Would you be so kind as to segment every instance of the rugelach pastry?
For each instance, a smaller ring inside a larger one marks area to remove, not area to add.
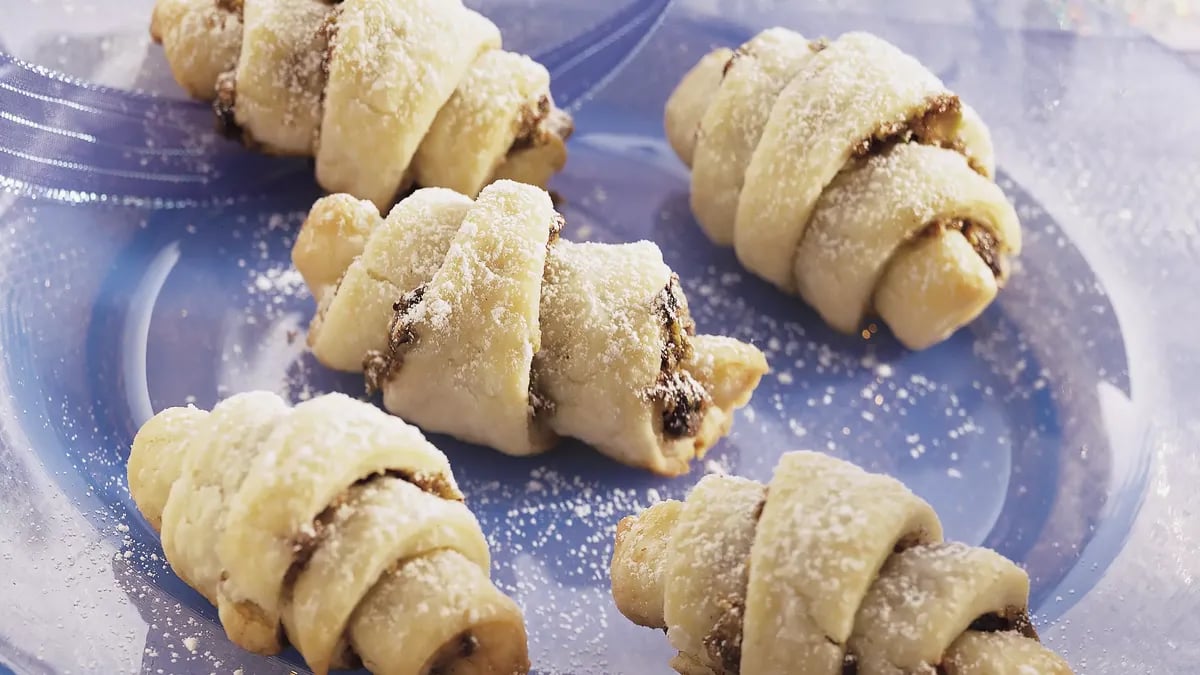
[[[1072,672],[1066,662],[1040,644],[1028,614],[1029,579],[1024,571],[992,550],[943,541],[941,524],[930,506],[891,477],[869,473],[845,461],[808,451],[784,454],[769,485],[725,475],[705,475],[684,501],[665,500],[619,522],[611,570],[613,596],[621,613],[640,625],[664,630],[678,654],[670,665],[682,675],[1022,675],[1066,675]]]
[[[140,511],[160,534],[166,558],[177,575],[214,604],[229,638],[244,649],[267,655],[281,651],[284,635],[318,675],[332,668],[364,667],[376,675],[523,674],[529,670],[525,625],[520,608],[491,583],[489,548],[478,523],[464,503],[445,456],[411,426],[369,404],[332,393],[290,407],[272,392],[247,392],[224,399],[210,413],[193,407],[165,409],[146,422],[135,437],[128,463],[129,490]]]
[[[474,196],[487,182],[507,178],[542,186],[566,164],[565,142],[573,128],[570,116],[553,105],[547,69],[524,56],[502,50],[500,32],[490,20],[453,0],[157,0],[150,33],[162,45],[176,81],[194,97],[213,101],[221,129],[270,154],[315,156],[317,182],[329,192],[347,192],[386,208],[413,186],[441,186]]]
[[[856,334],[868,316],[878,314],[902,343],[915,350],[942,341],[983,312],[1009,277],[1008,259],[1021,251],[1021,233],[1016,213],[994,180],[994,153],[989,133],[976,113],[917,61],[881,39],[865,33],[848,33],[833,41],[809,40],[790,30],[773,27],[733,51],[720,48],[705,56],[686,74],[668,101],[665,118],[668,139],[680,158],[691,167],[691,206],[697,220],[712,242],[733,247],[741,264],[783,291],[801,296],[836,330]]]
[[[307,336],[316,359],[331,368],[364,372],[371,390],[382,390],[385,408],[428,431],[444,433],[516,456],[547,451],[561,436],[577,437],[618,461],[666,475],[678,475],[730,430],[735,409],[745,405],[767,368],[764,355],[753,346],[728,337],[697,335],[679,282],[653,243],[608,244],[571,242],[559,237],[563,222],[545,190],[511,181],[499,181],[485,188],[476,200],[446,189],[422,188],[401,202],[383,219],[371,203],[338,194],[316,202],[294,244],[293,260],[319,304]]]

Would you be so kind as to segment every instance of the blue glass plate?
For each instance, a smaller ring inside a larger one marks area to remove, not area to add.
[[[1062,30],[1053,2],[978,3],[943,0],[914,9],[871,0],[827,3],[801,11],[784,2],[661,1],[610,6],[583,2],[481,3],[503,28],[508,46],[534,54],[553,70],[555,96],[578,114],[568,169],[556,179],[571,238],[610,241],[653,239],[680,275],[701,331],[732,334],[761,346],[774,367],[728,437],[687,477],[669,481],[621,467],[573,443],[536,459],[514,459],[438,436],[493,545],[495,578],[526,610],[536,673],[666,674],[670,649],[660,633],[635,627],[615,612],[607,572],[616,520],[662,498],[681,497],[705,470],[767,478],[782,451],[819,449],[900,478],[936,506],[951,537],[993,547],[1027,568],[1042,635],[1084,672],[1192,673],[1200,655],[1200,555],[1196,403],[1200,163],[1200,74],[1170,52],[1099,11]],[[204,407],[235,391],[266,388],[298,400],[331,390],[361,393],[361,379],[326,372],[305,352],[303,333],[314,306],[288,259],[291,242],[317,191],[308,162],[256,156],[214,136],[207,107],[183,99],[144,30],[151,3],[80,0],[54,7],[0,0],[0,506],[0,664],[18,673],[283,673],[304,668],[295,651],[268,660],[242,653],[224,639],[212,607],[175,577],[125,489],[124,464],[134,431],[157,409],[192,402]],[[976,107],[993,128],[1004,186],[1023,219],[1027,243],[1010,286],[979,320],[937,348],[912,354],[882,331],[865,338],[835,335],[809,310],[741,270],[731,252],[708,244],[688,213],[686,172],[666,146],[661,129],[662,104],[684,70],[714,44],[732,45],[775,23],[830,36],[855,28],[877,32],[916,55]]]

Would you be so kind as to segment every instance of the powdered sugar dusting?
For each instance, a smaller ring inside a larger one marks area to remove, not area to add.
[[[972,371],[976,378],[963,392],[953,372],[912,369],[881,328],[869,331],[869,340],[849,342],[828,332],[791,301],[751,302],[747,288],[757,282],[723,261],[690,265],[678,258],[677,236],[658,236],[669,262],[679,271],[700,331],[726,325],[732,336],[757,343],[775,369],[735,425],[732,439],[717,446],[697,473],[713,469],[768,479],[777,450],[793,448],[775,439],[792,438],[801,447],[832,445],[832,452],[858,460],[871,468],[905,473],[907,465],[895,457],[922,446],[918,469],[926,461],[944,461],[954,452],[963,472],[981,460],[979,446],[1011,438],[997,421],[977,418],[980,401],[1023,381],[1025,370],[1007,358],[1009,342],[983,342],[994,376]],[[550,672],[594,673],[623,672],[620,657],[611,647],[612,631],[624,622],[612,612],[607,590],[607,564],[616,520],[665,498],[681,498],[692,480],[662,481],[619,470],[624,479],[595,479],[615,468],[571,443],[525,468],[513,467],[487,449],[463,448],[441,437],[435,442],[449,451],[472,510],[478,514],[493,551],[493,571],[498,583],[521,602],[529,622],[535,662]],[[246,315],[262,309],[275,318],[288,309],[307,315],[313,302],[301,288],[293,296],[284,272],[269,272],[273,264],[264,259],[246,278],[254,301]],[[296,352],[288,380],[295,395],[335,387],[355,392],[361,381],[343,376],[341,385],[302,354],[303,332],[294,341]],[[914,419],[954,422],[939,434],[913,433]],[[280,285],[284,300],[276,304],[257,279]],[[972,521],[948,508],[950,525]],[[568,212],[569,226],[595,222]],[[565,642],[578,647],[568,655],[557,646]],[[638,639],[621,629],[622,640]],[[959,482],[968,483],[973,474],[967,472]],[[642,487],[626,487],[631,478]],[[281,258],[286,249],[271,249]]]
[[[443,437],[431,438],[447,454],[492,547],[494,579],[518,599],[527,616],[536,672],[592,675],[647,672],[647,662],[666,663],[671,649],[660,634],[635,628],[617,614],[609,595],[607,568],[616,521],[657,501],[682,497],[701,473],[716,468],[767,480],[780,451],[812,446],[898,476],[935,505],[954,538],[978,543],[988,536],[1033,565],[1035,599],[1062,579],[1095,522],[1094,487],[1106,485],[1110,445],[1094,425],[1101,417],[1090,382],[1127,388],[1124,362],[1109,351],[1120,338],[1109,302],[1061,231],[1014,186],[1008,187],[1026,219],[1026,259],[996,305],[966,331],[926,354],[901,351],[883,326],[866,323],[860,336],[835,335],[803,304],[772,291],[744,271],[730,253],[705,245],[688,213],[684,181],[668,152],[642,137],[615,137],[611,149],[595,136],[580,138],[561,184],[569,239],[589,227],[601,241],[654,240],[681,278],[700,331],[729,334],[762,347],[774,370],[734,422],[734,431],[684,478],[669,481],[618,466],[571,442],[546,455],[517,460]],[[327,391],[362,392],[362,377],[329,372],[306,353],[304,328],[315,307],[307,292],[288,281],[290,243],[312,199],[304,198],[292,210],[150,223],[142,237],[178,237],[182,254],[154,305],[146,360],[154,409],[191,400],[203,407],[248,386],[279,390],[293,401]],[[186,591],[165,566],[156,536],[136,516],[129,518],[132,591],[153,615],[153,666],[177,673],[169,651],[190,656],[179,640],[200,634],[196,658],[205,658],[206,672],[262,672],[262,661],[231,648],[215,624],[215,611]],[[123,449],[129,442],[127,426],[113,426],[104,407],[79,418],[71,401],[55,397],[44,404],[53,415],[72,413],[66,434],[79,451],[68,459],[103,494],[124,494]],[[1042,612],[1069,605],[1073,596],[1063,592],[1064,601],[1041,600]],[[27,281],[41,289],[41,273]],[[607,199],[592,197],[602,185]]]

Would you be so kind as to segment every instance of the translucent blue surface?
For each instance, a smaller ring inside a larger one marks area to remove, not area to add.
[[[1200,77],[1158,46],[1099,21],[1096,36],[1055,30],[1037,14],[949,1],[914,17],[883,2],[844,3],[835,10],[783,11],[784,3],[683,3],[662,16],[666,3],[639,3],[614,9],[562,1],[532,11],[502,2],[481,5],[502,24],[508,45],[535,54],[553,70],[556,99],[577,111],[569,165],[552,186],[564,196],[568,238],[613,241],[653,239],[681,276],[700,330],[750,339],[766,352],[773,368],[728,437],[688,477],[665,481],[615,464],[576,444],[533,459],[514,459],[438,436],[493,546],[495,580],[525,608],[537,673],[666,673],[670,649],[660,633],[629,625],[611,605],[607,569],[616,521],[660,498],[681,497],[706,469],[767,479],[781,451],[819,449],[898,477],[935,505],[950,537],[993,547],[1027,567],[1040,629],[1083,672],[1190,672],[1200,632],[1189,614],[1200,606],[1188,584],[1197,571],[1192,491],[1196,358],[1195,243],[1200,121],[1141,103],[1171,95],[1180,110],[1200,110]],[[136,513],[124,484],[124,464],[133,433],[155,410],[188,402],[204,407],[237,390],[267,388],[296,400],[330,390],[361,393],[361,379],[327,372],[305,353],[303,333],[314,306],[288,259],[302,215],[319,195],[308,162],[255,155],[215,137],[207,107],[181,99],[156,48],[138,41],[150,3],[142,1],[123,18],[65,18],[64,36],[37,40],[8,26],[0,29],[0,120],[0,537],[0,647],[0,661],[22,672],[272,673],[304,668],[294,651],[269,660],[242,654],[223,638],[213,608],[170,573],[154,533]],[[902,349],[884,330],[867,339],[836,335],[797,300],[775,292],[702,237],[687,208],[687,174],[661,138],[662,104],[683,71],[714,44],[733,44],[774,23],[815,35],[862,29],[878,32],[915,54],[979,109],[996,136],[1002,184],[1022,217],[1027,242],[1011,284],[982,318],[941,346],[916,354]],[[1148,654],[1144,644],[1165,639],[1177,648]],[[0,0],[0,16],[8,18],[21,3]],[[45,8],[30,23],[55,27]]]

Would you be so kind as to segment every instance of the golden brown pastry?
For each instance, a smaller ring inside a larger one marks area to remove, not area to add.
[[[619,611],[638,624],[664,630],[678,652],[671,665],[683,675],[899,675],[909,673],[968,675],[1066,675],[1072,672],[1065,661],[1039,644],[1027,612],[1029,581],[1023,570],[991,550],[942,541],[942,526],[930,506],[892,478],[864,471],[849,463],[810,451],[784,454],[769,485],[737,477],[714,475],[703,477],[684,502],[664,501],[619,522],[611,570],[613,594]]]
[[[485,188],[475,200],[443,188],[422,188],[401,202],[383,219],[371,203],[337,194],[316,202],[295,243],[292,258],[319,304],[307,336],[315,356],[326,366],[349,371],[364,370],[371,387],[383,390],[385,407],[421,427],[519,456],[545,451],[561,436],[577,437],[619,461],[667,475],[680,474],[730,429],[734,410],[745,405],[767,367],[763,354],[752,346],[726,337],[697,335],[678,281],[653,243],[609,244],[569,242],[558,237],[563,222],[545,190],[511,181],[499,181]]]
[[[318,182],[328,191],[347,192],[386,208],[412,184],[447,187],[472,196],[493,179],[508,178],[543,186],[566,163],[565,141],[573,129],[570,116],[553,106],[547,70],[527,57],[501,50],[501,35],[492,21],[452,0],[157,0],[151,23],[152,37],[162,44],[175,79],[194,97],[213,101],[222,127],[272,154],[315,155]]]
[[[1008,257],[1018,255],[1022,240],[1016,213],[993,180],[994,160],[990,136],[978,116],[917,61],[881,39],[862,33],[849,33],[833,41],[810,41],[790,30],[775,27],[761,33],[735,51],[717,50],[704,57],[683,79],[668,101],[665,116],[667,136],[678,155],[692,168],[691,205],[699,224],[715,243],[733,247],[741,264],[782,290],[802,296],[834,329],[856,333],[868,312],[878,313],[902,343],[917,350],[938,343],[980,314],[1008,279]]]
[[[264,655],[279,652],[283,632],[318,675],[334,668],[364,667],[377,675],[517,674],[529,672],[524,620],[518,607],[491,583],[488,545],[473,514],[465,507],[445,457],[412,426],[369,405],[339,394],[327,394],[290,408],[272,392],[250,392],[231,396],[208,412],[191,407],[165,409],[147,422],[136,435],[128,462],[129,489],[139,509],[161,535],[165,555],[178,576],[216,605],[228,637],[241,647]]]

